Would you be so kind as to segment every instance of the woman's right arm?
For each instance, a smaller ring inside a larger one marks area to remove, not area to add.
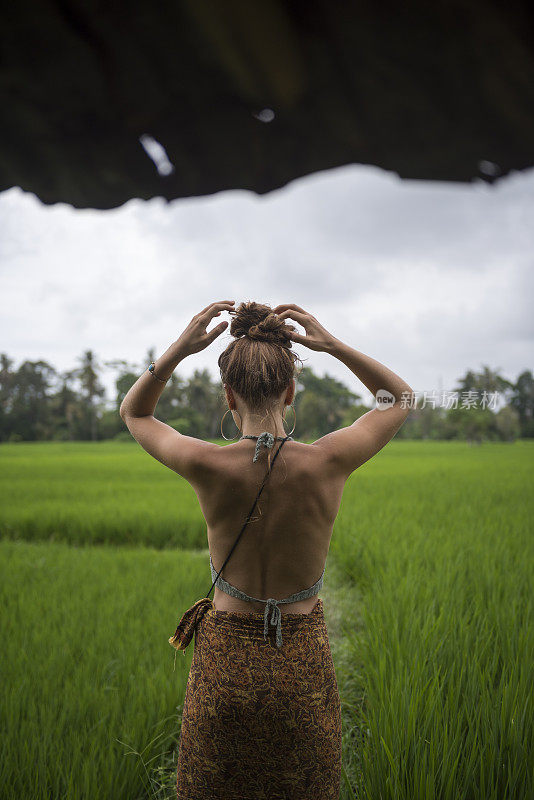
[[[390,403],[381,404],[360,417],[351,425],[328,434],[317,440],[314,445],[324,450],[330,458],[346,476],[368,460],[386,445],[395,435],[406,419],[412,406],[414,395],[410,386],[390,369],[376,360],[350,347],[334,337],[310,314],[294,304],[279,305],[273,311],[283,318],[289,317],[303,326],[307,332],[305,336],[295,333],[290,336],[294,342],[304,344],[314,350],[329,353],[346,365],[362,382],[375,398],[380,389],[393,396]]]

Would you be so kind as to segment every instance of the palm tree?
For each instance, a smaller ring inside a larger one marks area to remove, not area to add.
[[[98,374],[101,370],[101,367],[97,361],[92,350],[87,350],[79,360],[80,366],[71,373],[80,381],[82,392],[82,396],[88,413],[90,425],[90,437],[92,441],[97,441],[97,406],[96,399],[101,398],[105,396],[105,387],[99,381]]]

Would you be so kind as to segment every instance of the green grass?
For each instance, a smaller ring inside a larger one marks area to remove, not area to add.
[[[63,541],[74,544],[144,545],[157,548],[204,548],[206,541],[206,526],[194,490],[186,481],[151,457],[136,442],[66,443],[42,443],[1,444],[0,449],[0,537],[36,541]]]
[[[383,452],[351,477],[332,546],[348,577],[362,590],[361,626],[344,631],[356,665],[364,665],[358,681],[350,690],[353,706],[345,721],[352,731],[354,748],[346,752],[354,795],[367,800],[469,799],[494,800],[534,797],[534,722],[533,671],[534,657],[533,592],[534,557],[532,471],[534,451],[531,442],[512,445],[492,445],[473,448],[457,443],[407,443]]]
[[[156,796],[151,778],[177,742],[181,709],[193,648],[192,642],[184,657],[167,643],[182,613],[209,588],[211,582],[205,554],[105,547],[71,548],[67,544],[0,542],[0,600],[2,607],[1,751],[0,782],[2,798],[17,800],[128,800]],[[171,773],[167,783],[175,782]]]
[[[534,441],[471,447],[461,442],[393,442],[350,477],[335,528],[323,595],[342,700],[343,720],[343,773],[341,800],[524,800],[534,796],[532,772],[534,737],[532,579],[534,573],[533,492]],[[139,800],[173,798],[175,756],[185,684],[193,647],[175,657],[167,641],[183,611],[210,588],[204,523],[192,487],[131,443],[66,444],[23,444],[0,446],[2,489],[0,564],[2,615],[2,727],[1,796],[7,800],[31,798]],[[198,552],[163,549],[174,545],[204,548]]]

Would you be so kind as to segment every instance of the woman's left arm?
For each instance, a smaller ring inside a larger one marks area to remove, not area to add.
[[[223,311],[234,310],[234,301],[222,301],[211,304],[193,318],[183,333],[155,363],[154,373],[162,380],[157,380],[147,369],[138,379],[125,396],[121,404],[119,413],[132,435],[147,452],[162,463],[188,480],[195,479],[202,467],[202,461],[206,454],[206,449],[214,447],[209,443],[196,438],[183,435],[153,416],[155,408],[165,386],[164,380],[168,380],[179,363],[187,356],[205,349],[229,325],[225,320],[208,333],[206,329],[211,320]]]

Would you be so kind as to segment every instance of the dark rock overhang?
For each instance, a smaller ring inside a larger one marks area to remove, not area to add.
[[[195,0],[110,2],[85,0],[12,0],[2,11],[0,79],[0,192],[16,185],[36,194],[43,203],[66,202],[76,207],[113,208],[135,197],[173,199],[239,188],[264,194],[308,173],[352,163],[376,165],[403,178],[468,182],[478,178],[491,183],[510,172],[534,166],[534,4],[523,0],[476,0],[416,2],[354,2],[339,0]],[[157,153],[159,141],[172,165]],[[155,153],[158,169],[146,152]]]

